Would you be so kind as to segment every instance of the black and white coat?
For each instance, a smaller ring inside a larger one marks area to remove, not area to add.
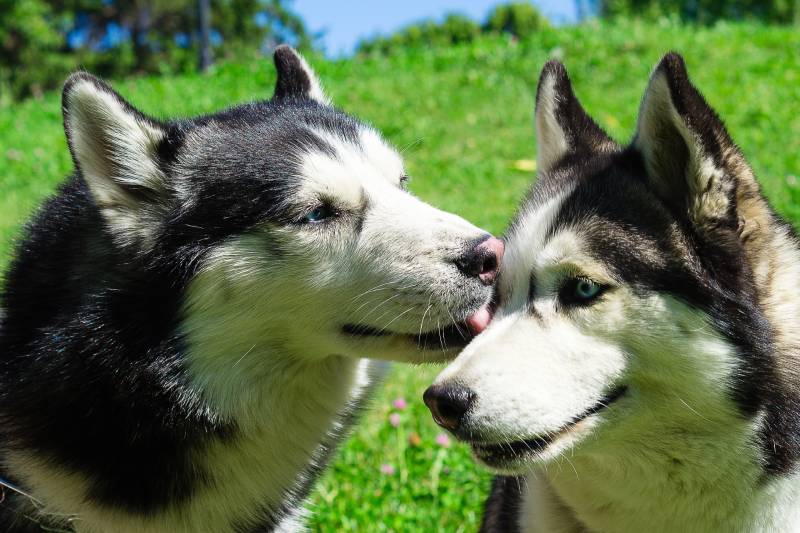
[[[159,121],[140,113],[103,82],[85,73],[74,74],[63,91],[64,124],[76,170],[29,224],[5,280],[0,341],[0,476],[5,484],[0,510],[0,530],[11,533],[39,531],[42,526],[88,533],[289,531],[301,528],[303,500],[375,384],[383,366],[362,356],[418,363],[453,356],[463,322],[487,304],[497,266],[496,240],[462,219],[429,206],[405,191],[406,176],[401,158],[374,129],[331,107],[307,63],[289,46],[276,49],[277,82],[274,97],[194,119]]]

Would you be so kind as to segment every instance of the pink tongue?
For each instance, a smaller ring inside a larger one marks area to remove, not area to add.
[[[492,318],[488,306],[484,306],[467,318],[466,322],[473,334],[477,335],[484,331]]]

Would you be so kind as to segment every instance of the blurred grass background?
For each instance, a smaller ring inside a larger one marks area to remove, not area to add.
[[[414,47],[383,55],[361,56],[336,61],[312,60],[335,104],[377,126],[404,154],[412,178],[411,191],[435,205],[457,213],[499,234],[534,177],[535,144],[532,123],[533,98],[539,69],[549,57],[565,62],[584,106],[611,135],[624,143],[632,136],[637,108],[650,71],[663,53],[673,49],[684,54],[692,77],[723,118],[754,168],[775,208],[797,224],[800,220],[800,39],[797,28],[722,22],[709,26],[684,25],[671,18],[649,22],[621,19],[609,22],[590,21],[577,26],[545,29],[526,39],[487,35],[464,44],[438,48]],[[314,531],[475,531],[490,478],[474,466],[465,447],[444,442],[420,399],[438,368],[396,367],[352,438],[343,448],[313,495],[311,526]],[[5,269],[22,224],[72,168],[62,129],[59,93],[49,91],[40,98],[0,108],[0,271]],[[213,111],[232,104],[271,96],[274,73],[270,60],[222,63],[203,74],[136,78],[113,85],[141,110],[158,117],[187,116]]]

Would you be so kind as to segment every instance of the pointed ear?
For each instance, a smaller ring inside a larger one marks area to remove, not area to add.
[[[330,103],[323,91],[321,84],[316,75],[301,55],[290,46],[284,44],[277,47],[274,53],[274,61],[277,72],[277,80],[274,95],[275,99],[291,98],[310,99],[326,105]]]
[[[540,76],[536,98],[535,121],[537,137],[537,166],[543,172],[548,172],[569,154],[593,153],[616,150],[618,146],[588,115],[574,94],[571,83],[564,65],[557,61],[549,61],[544,67]]]
[[[645,164],[648,180],[656,193],[681,212],[685,212],[696,225],[706,225],[725,220],[735,224],[737,177],[752,179],[752,173],[717,115],[690,81],[683,58],[678,54],[670,53],[663,58],[652,74],[641,105],[633,147],[641,153]]]
[[[75,165],[87,184],[95,201],[116,239],[123,244],[143,244],[149,240],[166,198],[165,177],[158,162],[158,147],[166,135],[165,126],[145,116],[130,105],[109,86],[97,78],[85,72],[72,74],[65,84],[62,99],[65,132]]]

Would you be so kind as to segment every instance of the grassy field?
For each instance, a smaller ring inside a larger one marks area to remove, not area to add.
[[[549,30],[528,41],[513,44],[503,39],[488,39],[469,46],[438,50],[409,50],[390,58],[314,63],[335,103],[374,124],[405,153],[412,178],[411,189],[421,197],[499,234],[534,175],[530,162],[536,156],[532,124],[533,95],[539,70],[546,60],[555,56],[566,63],[580,98],[602,126],[621,142],[631,138],[636,110],[650,70],[664,52],[674,48],[685,55],[692,76],[728,124],[779,212],[800,223],[800,33],[795,29],[723,24],[710,28],[619,22]],[[466,449],[442,439],[420,399],[437,368],[396,368],[362,423],[314,494],[312,527],[317,531],[475,531],[490,476],[474,468]],[[62,130],[58,94],[49,94],[43,99],[0,110],[0,271],[6,266],[12,244],[25,218],[68,172],[71,164]],[[138,79],[115,84],[119,91],[143,110],[157,116],[190,115],[215,110],[230,104],[270,96],[275,73],[269,59],[258,63],[221,65],[207,76]]]

